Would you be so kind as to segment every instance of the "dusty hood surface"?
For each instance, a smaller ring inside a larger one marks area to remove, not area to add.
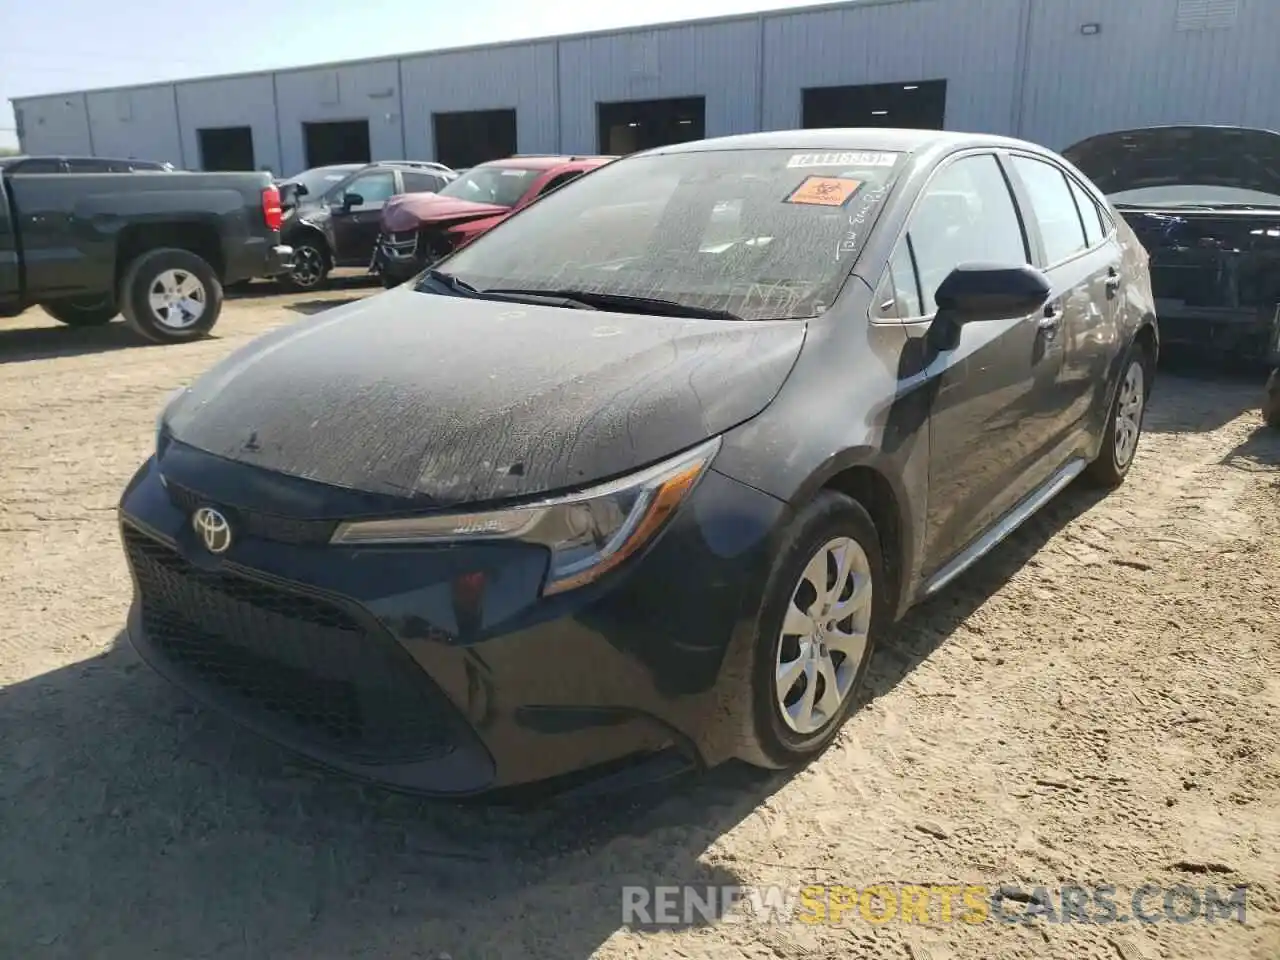
[[[804,321],[734,322],[666,318],[495,302],[425,294],[401,288],[273,332],[232,354],[199,379],[171,408],[166,421],[174,438],[209,453],[317,482],[377,493],[414,497],[441,506],[545,493],[625,473],[663,458],[753,417],[773,399],[792,367],[805,337]]]
[[[1100,134],[1075,144],[1062,153],[1107,195],[1148,187],[1171,185],[1196,185],[1228,187],[1280,195],[1280,132],[1220,126],[1165,126]]]
[[[509,213],[511,209],[500,205],[480,203],[463,199],[443,196],[433,193],[403,194],[390,200],[384,207],[381,219],[384,229],[395,232],[413,229],[423,223],[427,223],[479,218]]]

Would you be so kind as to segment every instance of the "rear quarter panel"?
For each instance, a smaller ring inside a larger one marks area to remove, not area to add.
[[[271,182],[267,174],[146,173],[130,174],[72,174],[26,175],[8,181],[26,276],[26,300],[34,302],[56,297],[113,290],[120,267],[117,256],[122,232],[135,226],[204,225],[217,233],[224,251],[270,236],[261,217],[261,191]]]

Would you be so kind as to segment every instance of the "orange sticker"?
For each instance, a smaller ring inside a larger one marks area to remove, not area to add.
[[[787,203],[836,207],[842,206],[862,187],[863,181],[849,178],[833,177],[809,176],[785,199]]]

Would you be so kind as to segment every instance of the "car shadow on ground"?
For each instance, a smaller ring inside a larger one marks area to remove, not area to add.
[[[358,295],[325,299],[305,300],[292,302],[286,305],[286,309],[307,316],[315,315],[337,307],[354,303],[367,298],[367,292]]]
[[[119,318],[105,325],[96,327],[44,326],[0,329],[0,364],[92,354],[116,350],[159,345],[151,343],[137,334]]]
[[[1213,362],[1181,352],[1162,357],[1153,386],[1153,398],[1158,397],[1160,403],[1153,403],[1144,421],[1144,429],[1153,432],[1209,432],[1220,428],[1248,410],[1258,409],[1262,401],[1267,372],[1257,364]]]
[[[1244,441],[1227,454],[1220,463],[1224,465],[1248,471],[1275,473],[1280,463],[1280,430],[1264,425],[1259,427]],[[1280,489],[1280,475],[1277,475],[1273,485]]]
[[[120,959],[205,955],[286,958],[419,957],[587,957],[622,925],[622,885],[736,885],[751,868],[699,857],[789,780],[736,764],[622,795],[523,809],[449,805],[396,795],[308,767],[217,715],[199,709],[151,673],[121,638],[109,653],[0,690],[0,886],[0,956]],[[1072,487],[946,591],[914,610],[884,638],[869,674],[865,700],[889,693],[1056,532],[1099,500],[1099,494]]]

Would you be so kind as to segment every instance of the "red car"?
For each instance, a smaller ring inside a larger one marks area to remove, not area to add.
[[[385,287],[398,285],[550,191],[617,158],[609,156],[516,156],[471,167],[437,193],[410,193],[391,198],[383,208],[371,270],[381,276]]]

